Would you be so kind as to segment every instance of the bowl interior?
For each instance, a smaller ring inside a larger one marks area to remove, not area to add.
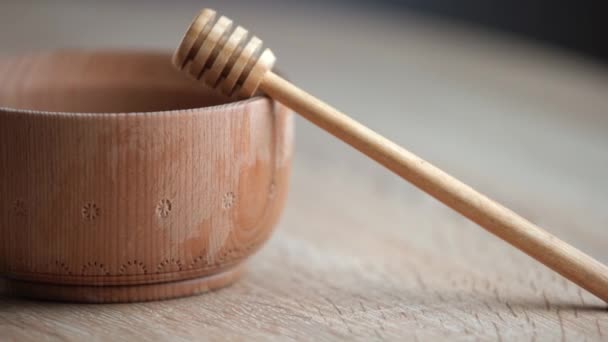
[[[227,103],[230,99],[206,87],[203,83],[192,80],[173,69],[170,60],[170,54],[144,52],[61,51],[49,53],[0,59],[0,107],[7,107],[17,109],[56,112],[113,113],[160,111],[205,107]]]

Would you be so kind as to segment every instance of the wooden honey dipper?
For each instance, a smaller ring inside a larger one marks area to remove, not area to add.
[[[269,49],[263,49],[262,41],[254,36],[248,39],[248,31],[239,26],[235,28],[231,20],[223,16],[216,20],[216,11],[204,8],[194,20],[185,35],[173,58],[174,65],[196,79],[201,79],[211,87],[217,88],[226,95],[246,98],[261,92],[286,105],[313,123],[329,132],[453,209],[608,303],[608,267],[473,189],[434,166],[309,94],[272,72],[276,58]]]

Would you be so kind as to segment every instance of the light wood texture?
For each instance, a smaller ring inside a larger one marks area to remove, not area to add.
[[[261,42],[255,35],[248,43],[240,38],[235,38],[231,31],[232,21],[223,16],[218,19],[215,11],[204,8],[194,20],[174,55],[173,62],[176,67],[183,70],[195,79],[204,79],[210,87],[221,89],[226,96],[237,94],[245,99],[259,90],[289,107],[313,123],[350,145],[482,227],[544,264],[608,303],[608,267],[503,206],[490,199],[443,171],[290,83],[271,71],[276,59],[269,49],[263,50]],[[204,77],[207,70],[215,69],[218,64],[222,67],[225,77],[218,82],[225,83],[237,78],[236,87],[233,81],[228,87],[219,85],[216,77]],[[248,54],[248,49],[253,43],[255,52]]]
[[[286,108],[264,97],[226,104],[227,99],[211,93],[172,71],[169,54],[71,51],[10,58],[0,61],[0,186],[1,275],[10,279],[8,290],[17,294],[46,299],[97,302],[135,301],[168,298],[202,292],[231,283],[239,273],[237,267],[267,240],[282,209],[286,193],[291,154],[291,115]]]
[[[518,252],[483,233],[478,234],[475,227],[420,195],[400,187],[396,178],[368,168],[359,161],[345,165],[322,165],[321,161],[307,154],[294,165],[295,172],[285,216],[268,245],[252,258],[243,277],[230,287],[202,295],[167,301],[113,305],[80,305],[26,301],[0,296],[0,332],[17,340],[38,341],[44,338],[82,340],[93,337],[118,341],[147,340],[183,341],[204,338],[210,340],[281,340],[288,338],[325,341],[340,340],[480,340],[484,341],[605,340],[608,330],[606,306],[599,300]],[[323,180],[323,189],[317,186]]]
[[[385,340],[402,341],[602,341],[608,333],[606,304],[469,221],[297,115],[294,162],[286,210],[268,243],[250,259],[243,277],[231,286],[199,296],[166,301],[107,305],[67,304],[0,297],[0,341],[185,341],[268,340],[363,341]],[[333,9],[327,2],[205,0],[204,6],[218,8],[254,31],[280,55],[280,64],[290,79],[363,122],[530,219],[602,261],[608,263],[608,210],[608,134],[608,70],[560,52],[402,13],[359,9],[353,5]],[[146,3],[135,1],[7,0],[0,7],[0,53],[18,54],[27,51],[67,46],[173,49],[188,20],[202,5],[200,1]],[[372,69],[368,61],[379,61]]]

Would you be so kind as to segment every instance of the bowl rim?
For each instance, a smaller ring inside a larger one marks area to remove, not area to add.
[[[219,112],[226,109],[240,109],[257,102],[269,101],[274,102],[271,98],[265,95],[257,95],[250,98],[231,101],[223,104],[199,107],[150,111],[100,112],[91,111],[85,112],[51,111],[11,107],[0,105],[0,114],[5,113],[19,114],[41,116],[78,117],[97,116],[144,115],[173,115],[199,113],[201,114]],[[6,55],[0,56],[0,62],[14,60],[19,58],[51,55],[59,53],[65,53],[85,55],[85,54],[122,55],[140,55],[144,56],[165,55],[170,62],[171,54],[168,50],[152,49],[124,49],[102,48],[97,49],[75,48],[68,48],[64,49],[55,49],[35,51],[20,54]]]

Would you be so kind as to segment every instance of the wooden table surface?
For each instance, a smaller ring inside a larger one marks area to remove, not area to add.
[[[296,156],[289,201],[281,222],[269,243],[250,260],[246,275],[234,286],[200,296],[159,302],[106,305],[82,305],[32,301],[0,296],[0,341],[83,340],[261,340],[291,338],[302,340],[363,340],[608,340],[608,314],[605,304],[438,203],[303,120],[298,120]],[[248,26],[270,45],[293,81],[312,92],[605,263],[608,257],[608,69],[561,52],[537,48],[509,38],[483,34],[465,27],[428,21],[408,14],[309,7],[231,5],[210,1],[203,5],[214,7]],[[172,49],[201,3],[185,1],[180,7],[170,3],[106,2],[14,2],[0,4],[0,40],[4,53],[59,47],[128,47]],[[86,21],[88,30],[73,31],[74,26]]]

